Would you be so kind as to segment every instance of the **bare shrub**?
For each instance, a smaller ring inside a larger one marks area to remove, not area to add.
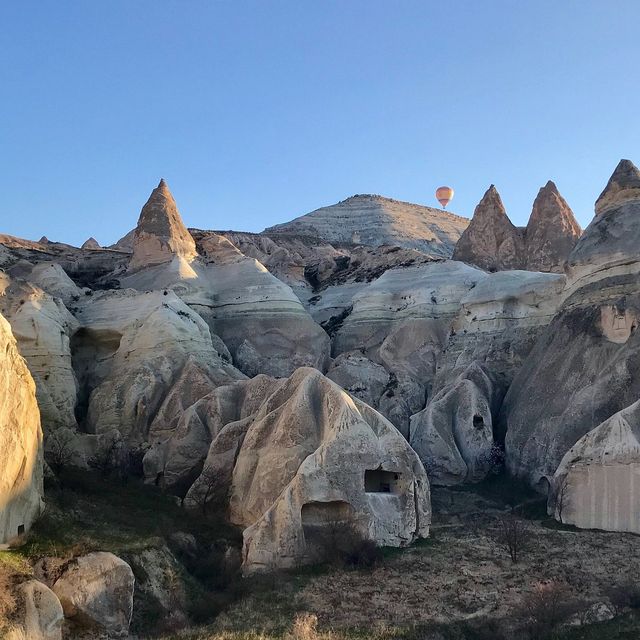
[[[318,619],[316,615],[307,613],[298,614],[294,620],[291,631],[288,635],[289,640],[316,640],[319,636],[317,629]]]
[[[609,600],[617,612],[619,613],[626,609],[640,609],[640,585],[631,581],[627,581],[610,587],[606,594]]]
[[[70,430],[65,428],[61,428],[49,434],[45,443],[45,459],[56,476],[60,476],[61,472],[70,465],[74,455],[74,442],[75,438],[74,433]]]
[[[105,479],[111,476],[114,471],[122,469],[124,443],[122,436],[118,433],[106,435],[104,442],[100,443],[94,455],[88,461],[89,466],[100,474]]]
[[[219,475],[211,468],[205,466],[188,498],[188,507],[195,507],[199,509],[203,516],[207,516],[211,511],[217,512],[225,506],[226,491],[221,485]]]
[[[370,568],[377,564],[382,557],[382,552],[374,541],[362,535],[353,523],[345,521],[327,520],[319,529],[317,536],[321,552],[321,560],[333,564],[354,568]]]
[[[555,581],[536,583],[533,590],[525,599],[522,606],[522,612],[525,622],[524,629],[532,640],[544,640],[552,637],[556,630],[580,609],[580,604],[566,584]]]
[[[496,537],[497,541],[502,547],[506,549],[513,563],[517,563],[520,559],[521,554],[531,548],[533,537],[531,530],[526,522],[511,514],[499,518],[499,529]]]

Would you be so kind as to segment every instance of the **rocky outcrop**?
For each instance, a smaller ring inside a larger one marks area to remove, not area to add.
[[[162,179],[142,209],[135,232],[133,240],[133,253],[129,266],[129,270],[134,271],[141,268],[172,261],[176,258],[183,260],[188,263],[196,257],[195,242],[183,223],[174,199],[165,181]]]
[[[76,558],[69,563],[62,574],[53,585],[52,589],[61,602],[65,617],[73,619],[75,623],[101,633],[106,633],[110,637],[127,637],[133,609],[134,576],[130,566],[121,559],[111,553],[97,552]]]
[[[570,208],[551,180],[540,190],[534,202],[530,218],[525,229],[515,227],[509,219],[496,189],[492,184],[476,208],[471,222],[456,246],[452,259],[463,261],[491,272],[514,269],[549,272],[562,272],[566,260],[580,236],[581,230]]]
[[[637,276],[640,264],[637,249],[640,238],[640,202],[635,195],[633,174],[627,190],[618,167],[615,183],[616,205],[597,215],[581,238],[567,261],[567,287],[563,293],[564,303],[527,358],[506,395],[501,414],[501,426],[506,432],[506,461],[511,472],[546,491],[559,464],[567,452],[577,441],[617,412],[634,403],[640,396],[638,357],[640,350],[639,334],[636,329],[640,320],[640,289]]]
[[[244,377],[231,364],[224,346],[215,347],[207,324],[171,291],[142,293],[126,290],[95,293],[76,314],[81,327],[74,336],[72,347],[75,373],[82,384],[79,390],[77,414],[84,431],[99,434],[118,429],[130,444],[141,444],[148,439],[150,430],[169,432],[175,427],[184,409],[220,384]]]
[[[77,321],[67,309],[61,299],[47,294],[40,288],[22,280],[9,278],[6,274],[0,273],[0,310],[9,321],[21,354],[25,359],[36,384],[37,397],[44,431],[49,432],[62,427],[76,428],[75,408],[77,397],[76,380],[72,365],[71,338],[78,327]],[[56,274],[58,269],[44,268],[45,273]],[[52,286],[48,278],[43,278],[48,286]]]
[[[189,263],[179,260],[145,269],[122,278],[121,285],[142,291],[171,289],[207,322],[213,334],[220,336],[231,353],[235,366],[249,376],[263,373],[278,376],[287,376],[299,366],[313,366],[325,370],[329,351],[329,339],[326,333],[313,321],[291,289],[268,272],[266,268],[254,259],[245,256],[225,238],[210,232],[199,241],[200,258]]]
[[[433,256],[450,258],[455,245],[468,223],[467,219],[441,210],[391,199],[376,195],[356,195],[334,205],[321,208],[291,221],[265,229],[266,234],[292,234],[309,236],[331,242],[377,246],[388,245],[418,250]]]
[[[556,272],[562,272],[565,262],[581,235],[581,229],[567,203],[558,191],[556,186],[552,181],[548,181],[546,185],[541,188],[534,202],[532,212],[525,231],[525,246],[524,268],[531,271]]]
[[[94,250],[99,249],[101,248],[99,244],[95,238],[91,237],[90,236],[81,246],[81,248],[87,250]]]
[[[275,383],[273,391],[252,416],[226,425],[213,440],[201,475],[187,495],[187,504],[199,504],[214,481],[228,495],[231,520],[244,527],[244,570],[248,572],[264,569],[295,566],[317,560],[322,530],[340,521],[357,528],[363,536],[383,545],[402,546],[428,534],[430,519],[428,480],[419,459],[396,429],[376,411],[350,396],[316,370],[303,368],[286,380]]]
[[[19,354],[9,323],[0,315],[0,394],[0,544],[7,542],[28,530],[42,510],[43,478],[42,434],[40,424],[40,416],[35,393],[35,384],[23,359]]]
[[[36,580],[30,580],[21,584],[18,590],[19,596],[23,604],[19,623],[19,627],[23,630],[25,638],[29,640],[62,640],[62,627],[64,619],[63,609],[57,596],[44,584]]]
[[[522,232],[512,224],[508,217],[499,194],[495,186],[491,185],[484,195],[474,212],[473,218],[456,245],[452,255],[453,260],[463,261],[489,271],[496,271],[506,269],[518,269],[523,265],[524,245]]]
[[[605,215],[607,212],[618,209],[621,205],[640,201],[640,171],[630,160],[622,159],[619,163],[609,180],[605,188],[598,198],[595,204],[595,210],[596,216]]]
[[[560,522],[584,528],[640,533],[640,400],[617,413],[583,436],[564,456],[553,477],[550,495],[550,510]]]

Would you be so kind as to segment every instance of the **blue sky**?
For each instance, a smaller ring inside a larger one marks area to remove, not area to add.
[[[36,239],[42,235],[76,244],[92,235],[106,245],[134,226],[141,207],[161,176],[168,181],[187,225],[201,228],[259,230],[357,193],[373,193],[436,206],[432,191],[442,183],[457,189],[451,210],[468,216],[490,183],[495,183],[515,224],[525,224],[538,188],[553,178],[584,227],[592,219],[594,202],[620,157],[640,162],[640,83],[638,79],[640,4],[637,0],[569,1],[468,0],[461,2],[354,0],[227,1],[199,0],[17,0],[0,4],[0,232]]]

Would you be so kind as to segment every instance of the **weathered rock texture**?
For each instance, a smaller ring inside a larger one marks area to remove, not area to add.
[[[130,270],[171,261],[176,257],[180,258],[188,262],[196,257],[195,243],[182,221],[174,199],[165,181],[161,180],[158,186],[152,193],[141,212],[133,239],[133,255],[129,264]]]
[[[623,159],[619,163],[609,180],[605,188],[597,200],[595,206],[595,210],[596,216],[605,214],[609,211],[615,209],[622,204],[636,201],[640,201],[640,172],[636,166],[629,160]]]
[[[54,584],[52,590],[58,597],[62,605],[65,617],[73,619],[76,623],[112,637],[127,637],[133,609],[134,581],[133,572],[128,564],[113,554],[104,552],[97,552],[73,559]]]
[[[81,248],[83,249],[87,249],[92,250],[101,248],[98,242],[93,237],[89,237],[82,245]]]
[[[570,208],[553,183],[549,181],[539,192],[534,202],[531,216],[525,229],[515,227],[509,220],[497,190],[492,184],[476,208],[473,218],[454,250],[453,259],[469,263],[490,271],[517,269],[548,272],[561,272],[565,262],[580,236],[581,230]]]
[[[42,510],[43,480],[42,432],[40,426],[40,416],[35,393],[35,384],[23,359],[19,354],[9,323],[0,315],[0,403],[0,545],[27,531]]]
[[[532,271],[555,272],[562,272],[565,262],[581,235],[581,229],[567,203],[558,191],[556,186],[552,181],[548,181],[546,185],[541,188],[534,202],[532,212],[525,231],[525,243],[524,268]]]
[[[522,232],[512,224],[508,217],[499,194],[495,186],[491,185],[476,208],[472,220],[456,245],[452,256],[454,260],[458,260],[472,264],[488,271],[496,271],[504,269],[519,269],[523,263],[524,247]]]
[[[418,457],[394,427],[373,409],[351,397],[317,371],[303,368],[295,372],[288,380],[273,382],[273,391],[252,416],[226,425],[212,442],[203,472],[188,494],[187,502],[198,503],[209,487],[209,478],[216,479],[229,498],[231,520],[244,527],[244,567],[247,572],[278,567],[289,567],[318,560],[320,551],[318,547],[322,532],[336,522],[345,522],[357,528],[363,536],[388,546],[402,546],[428,534],[430,519],[428,480]]]
[[[467,219],[441,210],[386,198],[378,195],[356,195],[336,204],[321,208],[291,221],[266,229],[267,234],[282,233],[307,235],[327,241],[376,246],[390,245],[419,250],[432,255],[447,258],[451,256],[455,244],[468,223]]]
[[[30,580],[20,585],[19,592],[22,604],[19,624],[27,640],[62,640],[62,626],[64,619],[63,609],[57,596],[44,584],[36,580]]]
[[[583,528],[640,533],[640,400],[619,412],[585,435],[565,454],[553,478],[551,497],[551,510],[560,521]]]
[[[565,453],[583,436],[618,412],[634,403],[640,396],[638,359],[640,334],[636,331],[640,317],[640,289],[637,275],[640,263],[637,248],[640,241],[640,201],[636,199],[633,188],[627,189],[617,169],[616,192],[619,196],[614,207],[596,216],[574,249],[567,263],[567,287],[563,294],[565,301],[556,316],[541,336],[509,388],[502,409],[502,428],[506,430],[506,460],[510,471],[545,491]]]

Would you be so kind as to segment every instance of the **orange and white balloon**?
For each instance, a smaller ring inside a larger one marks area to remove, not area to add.
[[[445,186],[441,186],[436,190],[435,194],[436,198],[445,209],[447,204],[451,201],[454,195],[454,191],[451,187]]]

